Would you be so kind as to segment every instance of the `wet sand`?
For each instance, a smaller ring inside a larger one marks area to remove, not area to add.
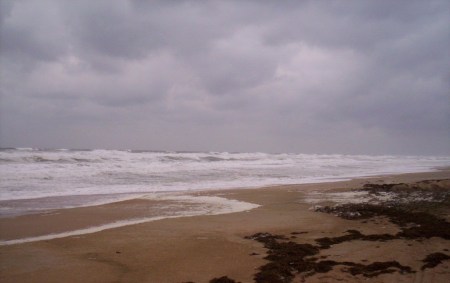
[[[254,282],[254,277],[260,267],[270,262],[265,258],[268,250],[263,243],[245,237],[259,233],[287,236],[294,243],[316,245],[316,239],[326,237],[338,237],[347,234],[346,230],[356,230],[364,234],[394,234],[400,231],[399,227],[385,218],[369,221],[346,220],[333,215],[312,210],[313,204],[306,201],[313,192],[333,193],[360,187],[367,183],[396,183],[450,178],[450,169],[436,172],[377,177],[330,183],[279,186],[259,189],[218,191],[195,193],[203,195],[214,195],[262,205],[253,210],[229,214],[175,218],[122,227],[84,235],[14,245],[0,246],[0,282],[208,282],[212,279],[227,276],[239,282]],[[450,254],[450,242],[444,238],[434,237],[428,239],[412,240],[398,239],[384,242],[359,240],[344,242],[322,250],[315,256],[334,261],[367,264],[375,262],[397,261],[403,266],[409,266],[416,273],[396,272],[370,277],[342,272],[345,267],[336,266],[329,272],[316,274],[306,277],[301,274],[292,279],[293,282],[448,282],[450,278],[450,261],[444,261],[435,267],[422,270],[422,260],[430,254],[438,252]],[[158,204],[148,200],[131,200],[102,206],[60,210],[47,213],[0,219],[0,235],[2,240],[34,236],[49,233],[55,233],[132,217],[140,217],[148,212],[148,208]]]

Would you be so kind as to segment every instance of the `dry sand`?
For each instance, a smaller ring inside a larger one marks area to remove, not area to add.
[[[262,205],[250,211],[221,215],[188,217],[162,220],[107,230],[91,234],[14,245],[0,246],[0,282],[150,282],[165,283],[194,282],[198,283],[209,282],[212,278],[226,276],[240,282],[254,282],[253,278],[259,267],[268,262],[264,259],[267,251],[260,242],[244,238],[259,232],[267,232],[272,234],[293,235],[292,232],[308,232],[295,235],[294,242],[314,244],[316,238],[342,236],[348,229],[355,229],[365,234],[396,233],[400,228],[386,220],[380,220],[376,223],[341,219],[335,216],[310,210],[312,204],[305,202],[305,197],[312,192],[334,192],[359,187],[366,183],[412,182],[421,180],[450,178],[450,169],[436,172],[377,177],[342,182],[298,185],[290,185],[248,190],[232,190],[200,193],[206,195],[214,195]],[[420,241],[394,240],[386,242],[353,241],[335,245],[329,249],[321,251],[319,256],[332,260],[362,263],[395,260],[412,268],[416,273],[403,274],[396,272],[368,278],[343,272],[338,266],[328,273],[318,273],[309,277],[297,276],[293,282],[450,282],[450,260],[421,272],[422,261],[428,254],[450,250],[449,241],[437,237]],[[69,209],[47,213],[0,219],[0,235],[3,240],[40,235],[44,233],[55,233],[132,217],[140,217],[147,206],[155,205],[151,201],[135,200],[94,207]]]

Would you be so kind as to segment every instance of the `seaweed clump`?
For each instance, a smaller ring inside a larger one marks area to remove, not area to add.
[[[325,237],[316,239],[315,241],[320,245],[321,249],[325,249],[330,248],[332,244],[333,245],[354,240],[376,241],[380,241],[382,242],[394,239],[398,238],[397,237],[393,235],[387,234],[379,234],[365,235],[356,230],[347,230],[347,235],[340,236],[336,237]]]
[[[402,265],[396,261],[388,261],[386,262],[375,262],[369,265],[357,264],[352,263],[350,268],[347,271],[353,275],[362,275],[366,277],[373,277],[377,276],[381,274],[392,273],[397,271],[401,273],[415,273],[410,267]]]
[[[442,263],[442,261],[446,260],[450,260],[450,256],[447,255],[439,252],[430,254],[423,260],[421,261],[425,262],[421,269],[423,270],[429,268],[433,268]]]
[[[242,282],[238,282],[226,276],[223,276],[219,278],[214,278],[209,281],[209,283],[240,283]],[[184,283],[196,283],[191,281],[190,281],[188,282],[181,282]]]
[[[429,213],[423,212],[412,212],[407,210],[401,206],[397,207],[387,207],[382,205],[368,204],[362,203],[364,204],[345,204],[332,207],[319,207],[316,211],[334,214],[345,219],[365,219],[383,216],[388,218],[393,223],[397,225],[401,228],[401,232],[397,233],[394,238],[402,238],[409,239],[426,238],[439,237],[450,241],[450,223]]]
[[[314,263],[310,260],[304,259],[307,257],[319,253],[319,248],[309,244],[300,244],[290,241],[285,242],[286,238],[283,236],[277,235],[273,235],[269,233],[258,233],[244,238],[255,240],[263,244],[266,249],[268,249],[268,255],[264,258],[270,261],[270,262],[260,267],[258,272],[254,278],[256,282],[286,283],[291,282],[294,277],[295,272],[304,272],[314,270]]]
[[[390,197],[383,201],[379,201],[375,203],[351,203],[332,206],[318,207],[315,211],[330,213],[345,219],[352,220],[368,219],[376,217],[386,217],[393,223],[400,227],[401,231],[395,235],[395,238],[411,239],[439,237],[450,241],[450,223],[445,219],[438,217],[435,213],[441,211],[447,211],[450,207],[450,195],[449,180],[441,180],[439,181],[424,181],[411,184],[366,184],[361,190],[366,191],[375,198],[379,195],[388,193]]]
[[[349,273],[353,275],[358,275],[360,274],[366,277],[374,277],[383,274],[388,273],[392,273],[397,271],[401,273],[414,273],[411,267],[402,265],[394,260],[393,261],[375,262],[367,265],[361,264],[355,264],[351,266],[348,270]]]
[[[254,277],[255,282],[260,283],[287,283],[291,282],[297,274],[303,274],[309,276],[319,273],[326,273],[332,270],[334,266],[341,265],[349,267],[343,271],[355,275],[362,275],[366,277],[373,277],[383,273],[391,273],[397,271],[404,273],[410,273],[414,272],[410,267],[402,265],[396,261],[381,262],[377,262],[366,265],[352,262],[339,262],[331,260],[320,260],[312,256],[317,255],[321,250],[330,247],[321,243],[319,246],[309,244],[301,244],[289,241],[283,236],[266,233],[258,233],[251,236],[246,237],[246,239],[252,239],[264,244],[264,247],[269,250],[265,259],[270,261],[259,268],[259,272]],[[332,242],[341,242],[353,240],[353,236],[359,238],[365,236],[358,231],[354,230],[350,230],[350,234],[343,237],[328,238]]]
[[[223,276],[219,278],[215,278],[209,281],[209,283],[241,283],[239,282],[234,281],[236,280],[231,279],[226,276]]]

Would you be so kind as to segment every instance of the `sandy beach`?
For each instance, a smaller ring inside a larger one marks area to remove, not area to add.
[[[333,282],[408,283],[450,283],[450,116],[449,37],[450,0],[408,1],[214,1],[0,0],[0,283],[322,283]]]
[[[173,283],[190,282],[201,283],[228,276],[214,282],[253,282],[263,266],[280,264],[280,259],[275,259],[285,245],[306,253],[293,260],[298,264],[309,263],[314,272],[309,271],[304,273],[288,270],[282,282],[448,282],[450,278],[450,262],[444,258],[441,263],[433,267],[423,268],[427,256],[431,254],[450,255],[450,241],[443,236],[404,236],[407,229],[386,216],[381,215],[367,219],[345,219],[334,214],[315,211],[314,207],[333,205],[333,199],[325,196],[336,196],[367,184],[411,183],[422,181],[450,179],[450,169],[433,172],[396,175],[356,179],[342,182],[279,186],[267,188],[195,192],[195,195],[220,197],[260,205],[254,209],[236,213],[166,219],[121,227],[88,234],[25,243],[0,246],[0,282],[169,282]],[[91,207],[77,208],[0,219],[0,238],[4,241],[64,232],[147,215],[151,207],[161,205],[158,201],[138,199]],[[387,273],[375,271],[356,272],[362,268],[373,267],[376,262],[398,262],[387,267]],[[448,218],[448,206],[439,208],[440,218]],[[366,235],[392,235],[383,239],[370,239]],[[341,238],[347,235],[358,235],[353,239]],[[332,264],[331,268],[318,268],[325,264]],[[351,193],[347,196],[350,201],[356,197]],[[449,182],[437,182],[444,188]],[[330,245],[325,245],[323,238],[328,238]],[[260,278],[256,282],[271,282]]]

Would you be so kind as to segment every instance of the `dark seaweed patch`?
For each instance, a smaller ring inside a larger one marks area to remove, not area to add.
[[[357,219],[377,217],[383,216],[388,217],[391,222],[399,226],[403,230],[396,235],[396,238],[403,238],[410,239],[439,237],[448,240],[450,239],[450,223],[429,213],[423,212],[410,212],[401,206],[397,207],[387,207],[382,205],[366,204],[346,204],[333,207],[328,207],[318,208],[317,211],[334,214],[345,219]]]
[[[379,234],[365,235],[356,230],[347,230],[348,235],[345,235],[337,237],[325,237],[314,240],[319,244],[322,249],[330,248],[331,245],[333,245],[354,240],[377,241],[386,241],[391,240],[396,238],[396,236],[388,234]]]
[[[414,272],[410,267],[402,265],[396,261],[389,261],[385,262],[375,262],[371,264],[367,265],[359,264],[355,264],[347,270],[353,275],[362,275],[366,277],[374,277],[383,274],[388,273],[392,273],[397,271],[401,273],[412,273]]]
[[[234,281],[236,280],[231,279],[226,276],[223,276],[219,278],[215,278],[209,281],[209,283],[241,283],[239,282]]]
[[[413,272],[410,267],[402,265],[395,261],[381,262],[377,262],[367,265],[350,262],[339,262],[331,260],[320,260],[312,256],[317,255],[321,249],[327,249],[330,243],[340,243],[353,240],[371,236],[366,236],[355,230],[349,230],[347,235],[341,237],[331,238],[325,238],[328,240],[316,240],[321,245],[317,246],[309,244],[301,244],[289,241],[286,242],[284,237],[279,235],[272,235],[268,233],[259,233],[245,238],[255,240],[264,244],[264,247],[268,249],[267,256],[264,258],[270,262],[260,267],[258,272],[254,278],[256,283],[288,283],[292,281],[296,274],[303,274],[306,276],[310,276],[316,273],[326,273],[332,270],[334,266],[338,265],[349,266],[343,271],[355,275],[362,275],[368,277],[376,276],[383,273],[400,272]]]
[[[331,207],[329,206],[316,208],[316,211],[334,214],[342,218],[352,220],[359,219],[367,221],[372,218],[385,217],[401,228],[401,232],[397,233],[394,238],[413,239],[439,237],[448,240],[450,239],[450,223],[444,219],[437,216],[438,212],[447,211],[450,207],[450,189],[448,186],[448,180],[440,181],[425,181],[412,184],[366,184],[363,189],[374,195],[386,192],[390,192],[393,199],[376,204],[369,203],[351,204],[344,204]],[[385,236],[385,240],[390,240],[389,236]],[[362,240],[371,240],[367,238]]]
[[[300,244],[287,240],[284,236],[278,235],[273,235],[269,233],[258,233],[245,238],[255,240],[263,244],[266,249],[268,249],[268,255],[264,258],[271,261],[259,268],[259,271],[254,278],[256,282],[285,283],[291,282],[294,277],[296,272],[303,271],[309,271],[314,269],[314,261],[306,260],[305,257],[317,254],[319,252],[319,248],[309,244]]]
[[[439,252],[430,254],[423,260],[421,260],[427,264],[423,265],[421,269],[423,270],[427,268],[433,268],[438,265],[442,263],[442,261],[450,259],[450,256],[447,255]]]

